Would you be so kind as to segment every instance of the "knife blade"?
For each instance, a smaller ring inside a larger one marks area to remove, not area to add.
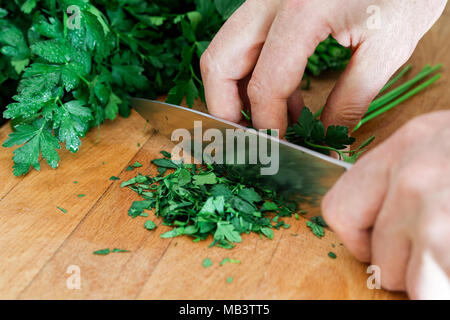
[[[243,176],[248,181],[274,190],[286,198],[296,202],[308,211],[308,216],[320,215],[319,205],[322,198],[346,170],[350,169],[351,165],[347,163],[297,145],[262,134],[255,132],[259,140],[265,143],[277,143],[279,165],[278,172],[272,175],[261,175],[260,164],[227,164],[227,171]],[[160,134],[170,139],[175,129],[186,129],[195,136],[195,122],[201,121],[202,130],[217,129],[225,134],[227,129],[242,130],[248,132],[248,128],[213,116],[196,110],[152,100],[133,98],[131,102],[132,107]],[[193,147],[195,143],[193,138],[187,145],[191,150],[191,154],[194,155]],[[249,154],[254,151],[246,144],[244,153]],[[207,144],[202,140],[202,148],[200,155]],[[224,138],[222,150],[227,150]]]

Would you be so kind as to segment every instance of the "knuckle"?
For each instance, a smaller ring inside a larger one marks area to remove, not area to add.
[[[433,119],[430,115],[424,115],[413,119],[410,121],[399,130],[398,135],[402,139],[404,143],[409,143],[417,140],[417,137],[423,136],[429,132],[433,129],[435,125]]]
[[[251,105],[256,104],[260,102],[264,97],[268,97],[270,94],[268,89],[267,88],[260,79],[256,77],[252,77],[252,78],[249,83],[247,88],[247,92]]]
[[[419,222],[422,226],[419,230],[418,236],[422,243],[427,247],[434,253],[439,256],[445,255],[448,250],[447,248],[447,244],[450,243],[450,225],[447,223],[443,223],[445,219],[440,219],[433,216],[439,215],[439,209],[430,209],[426,211],[430,211],[424,213],[420,222]],[[450,211],[447,211],[447,216],[450,212]],[[449,261],[450,263],[450,257],[448,257]]]
[[[356,125],[361,119],[368,107],[370,100],[363,98],[350,102],[344,103],[343,106],[339,110],[335,117],[336,117],[335,122],[338,124],[349,126]]]
[[[283,6],[285,10],[297,10],[300,8],[304,7],[307,3],[309,1],[305,0],[286,0],[285,2],[284,0]]]
[[[428,193],[434,189],[434,185],[437,177],[439,177],[439,169],[432,166],[429,166],[421,161],[415,161],[408,164],[397,172],[396,177],[397,188],[401,196],[406,197],[412,197],[421,199]]]
[[[422,179],[420,174],[415,174],[414,171],[419,172],[421,171],[416,169],[410,165],[403,169],[398,172],[397,177],[397,187],[400,194],[405,197],[413,197],[420,196],[424,188]]]

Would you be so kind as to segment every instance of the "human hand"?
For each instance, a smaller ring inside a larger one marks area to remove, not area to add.
[[[388,290],[407,291],[412,299],[424,299],[437,298],[450,299],[450,111],[441,111],[416,118],[403,127],[389,139],[357,162],[352,169],[345,174],[325,197],[322,204],[323,215],[328,224],[341,238],[344,244],[357,259],[381,267],[381,285]]]
[[[410,57],[418,42],[440,16],[447,1],[443,0],[426,1],[394,0],[247,0],[223,26],[201,58],[201,67],[208,107],[211,114],[236,123],[241,120],[241,110],[250,107],[253,125],[259,129],[280,129],[281,137],[285,133],[289,115],[292,121],[296,121],[303,106],[303,101],[299,88],[308,57],[313,53],[318,44],[331,34],[340,44],[353,49],[353,57],[328,98],[322,117],[325,125],[342,125],[353,127],[358,123],[370,103],[393,74]],[[368,29],[367,24],[367,8],[373,4],[379,7],[381,20],[380,29]]]

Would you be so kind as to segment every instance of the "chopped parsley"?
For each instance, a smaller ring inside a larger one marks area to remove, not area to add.
[[[311,230],[315,236],[316,235],[319,239],[320,238],[324,237],[325,233],[324,228],[320,225],[312,221],[307,221],[306,224]]]
[[[116,248],[111,251],[114,253],[123,253],[130,252],[129,250],[119,249]]]
[[[164,174],[153,176],[139,174],[130,180],[122,182],[121,187],[126,187],[140,195],[142,200],[134,201],[128,211],[128,215],[132,218],[142,217],[146,210],[154,210],[156,217],[162,218],[162,224],[172,229],[160,235],[164,239],[182,236],[192,237],[195,242],[205,240],[211,235],[213,239],[211,246],[218,246],[229,250],[242,241],[242,233],[256,233],[271,239],[275,238],[273,229],[286,229],[291,226],[282,220],[295,214],[296,205],[278,197],[275,192],[253,182],[246,182],[239,173],[229,166],[215,165],[197,166],[171,160],[169,153],[162,152],[165,158],[152,160],[152,164],[164,169]],[[155,224],[149,220],[144,226],[148,229],[153,230]]]
[[[111,251],[108,247],[107,249],[103,249],[99,250],[93,252],[94,255],[107,255],[111,253]]]
[[[149,220],[147,220],[144,224],[145,229],[149,230],[153,230],[156,229],[157,226],[156,225],[153,221]],[[145,213],[141,213],[141,217],[143,214]],[[147,215],[148,217],[148,214]]]
[[[227,263],[231,263],[240,264],[241,262],[240,260],[236,260],[228,258],[224,258],[220,263],[220,266],[222,266],[226,264]]]
[[[136,161],[133,165],[134,168],[139,168],[143,166],[142,164]]]
[[[99,250],[93,252],[94,255],[107,255],[111,253],[125,253],[130,251],[128,250],[126,250],[115,248],[112,250],[108,248]]]
[[[65,209],[57,206],[56,208],[63,213],[66,214],[68,211]]]
[[[209,267],[213,265],[211,264],[213,264],[211,259],[210,258],[206,258],[204,259],[202,264],[204,268],[208,268]]]

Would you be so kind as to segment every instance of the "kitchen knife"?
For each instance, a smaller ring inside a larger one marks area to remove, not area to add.
[[[277,173],[272,175],[261,175],[261,164],[227,164],[227,170],[234,174],[239,174],[252,183],[272,189],[286,198],[294,201],[305,207],[306,202],[308,208],[315,208],[312,214],[319,215],[318,207],[323,196],[334,184],[344,172],[350,168],[350,164],[294,144],[263,134],[258,133],[253,130],[260,140],[270,145],[276,141],[279,154],[279,168]],[[196,110],[152,100],[133,98],[131,102],[132,107],[147,121],[149,125],[159,133],[171,139],[173,132],[177,129],[187,129],[194,137],[194,122],[200,121],[204,133],[208,129],[217,129],[225,134],[227,129],[239,129],[248,132],[248,128],[239,125]],[[186,141],[186,146],[193,149],[195,136],[191,141]],[[247,143],[245,151],[247,155],[254,151]],[[226,150],[226,142],[222,141],[222,150]],[[209,143],[202,140],[203,147]],[[197,156],[203,154],[197,152]]]

